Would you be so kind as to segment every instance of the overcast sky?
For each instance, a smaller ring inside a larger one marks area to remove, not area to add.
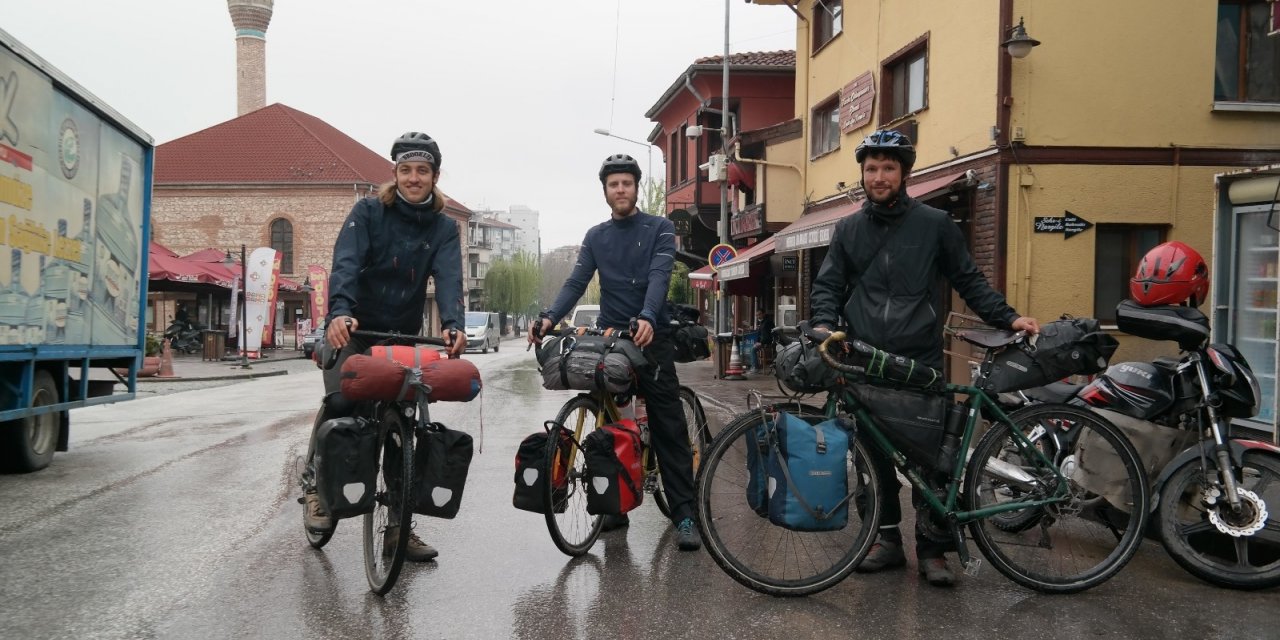
[[[524,204],[540,211],[544,250],[579,242],[588,227],[604,219],[608,212],[595,174],[602,159],[611,153],[626,152],[647,164],[645,147],[592,133],[605,127],[622,136],[643,142],[653,125],[643,114],[696,58],[724,52],[724,3],[720,0],[486,0],[277,0],[267,36],[267,104],[279,102],[321,118],[382,155],[401,131],[421,129],[440,141],[444,164],[441,187],[453,198],[474,209]],[[234,35],[225,0],[0,0],[1,27],[152,135],[159,144],[236,117]],[[794,49],[796,19],[788,8],[731,2],[730,52]],[[662,154],[653,150],[654,173],[663,175]]]

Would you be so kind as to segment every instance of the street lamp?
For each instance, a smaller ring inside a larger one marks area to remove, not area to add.
[[[609,129],[603,128],[595,128],[593,133],[615,138],[635,144],[645,146],[648,153],[648,174],[653,181],[652,172],[652,146],[650,143],[638,141],[611,133]]]
[[[241,355],[240,369],[251,369],[247,353],[247,347],[246,343],[247,337],[247,271],[246,246],[242,243],[240,247],[241,283],[240,291],[244,302],[240,305],[241,321],[241,329],[238,344]],[[224,264],[229,267],[235,263],[229,248],[224,259]]]

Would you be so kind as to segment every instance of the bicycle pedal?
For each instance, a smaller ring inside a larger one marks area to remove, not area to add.
[[[976,577],[980,570],[983,560],[980,558],[974,558],[964,565],[964,572],[966,576],[972,577]]]

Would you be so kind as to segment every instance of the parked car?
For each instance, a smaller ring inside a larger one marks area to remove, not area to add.
[[[594,328],[598,317],[600,313],[600,306],[595,304],[587,305],[577,305],[570,317],[569,327],[583,327]]]
[[[318,346],[322,342],[324,335],[324,327],[322,322],[318,327],[303,337],[303,351],[304,357],[310,359]]]
[[[495,352],[499,349],[501,339],[499,314],[490,312],[470,311],[466,313],[464,324],[467,341],[467,349],[479,349],[486,354],[491,347]]]

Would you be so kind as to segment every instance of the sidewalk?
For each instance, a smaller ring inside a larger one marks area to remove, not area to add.
[[[234,356],[225,356],[221,361],[205,361],[200,354],[188,354],[174,353],[173,358],[173,377],[150,376],[138,378],[139,384],[161,382],[259,378],[287,374],[287,367],[291,364],[295,365],[304,357],[301,350],[287,349],[263,350],[265,357],[258,359],[250,359],[248,369],[241,368],[241,358]]]
[[[746,375],[744,380],[719,379],[715,377],[715,359],[708,359],[685,364],[677,364],[677,373],[682,384],[690,388],[698,394],[707,412],[718,416],[721,420],[712,422],[712,426],[722,426],[731,417],[744,412],[748,409],[748,394],[753,391],[759,392],[767,399],[778,399],[784,396],[771,369],[764,369],[759,373]],[[825,394],[819,394],[804,400],[807,404],[821,405],[825,399]]]

